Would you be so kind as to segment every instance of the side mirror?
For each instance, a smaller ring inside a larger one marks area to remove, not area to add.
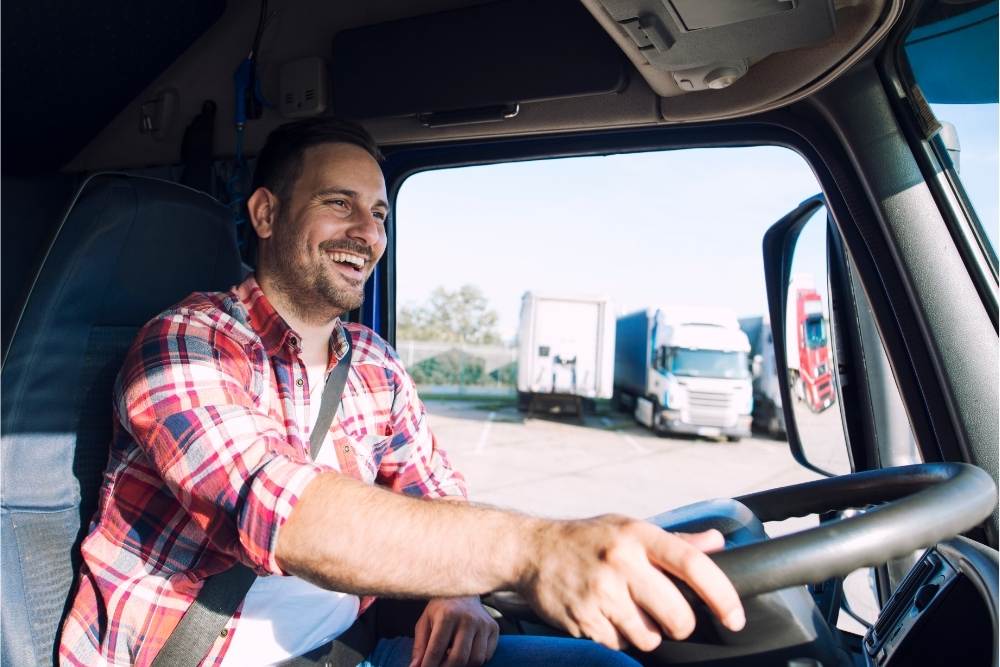
[[[828,263],[827,234],[829,225],[824,197],[817,195],[806,200],[770,228],[764,238],[765,275],[775,357],[788,442],[794,457],[800,464],[816,472],[829,476],[850,473],[852,469],[839,403],[840,395],[835,346],[831,335],[830,304],[827,275]]]
[[[760,353],[753,356],[751,364],[751,373],[753,378],[755,379],[759,378],[762,374],[763,370],[763,357]]]

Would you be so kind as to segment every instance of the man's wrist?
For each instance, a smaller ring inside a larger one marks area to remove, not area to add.
[[[538,562],[537,557],[543,548],[545,534],[553,529],[553,521],[519,514],[520,521],[515,521],[514,534],[510,542],[512,546],[511,552],[507,554],[507,561],[510,565],[504,589],[519,591],[537,577]]]

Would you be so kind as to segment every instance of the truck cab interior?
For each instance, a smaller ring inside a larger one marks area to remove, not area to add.
[[[718,147],[777,146],[793,151],[807,163],[823,193],[796,206],[745,253],[763,263],[789,445],[798,461],[829,479],[670,510],[650,519],[670,529],[720,528],[729,548],[714,556],[746,600],[748,628],[733,635],[702,613],[695,636],[634,657],[647,665],[832,665],[997,664],[998,275],[996,250],[986,231],[998,220],[980,217],[965,191],[933,103],[997,103],[997,2],[977,0],[548,0],[375,0],[367,2],[181,0],[169,3],[5,3],[3,10],[2,203],[2,665],[51,665],[108,451],[111,386],[125,351],[142,323],[192,291],[225,289],[251,270],[241,252],[246,191],[254,157],[270,130],[292,118],[330,113],[361,122],[382,146],[390,205],[411,175],[438,169],[545,159]],[[806,415],[795,410],[784,343],[788,296],[797,240],[817,211],[822,211],[833,370],[847,469],[833,474],[809,450]],[[350,316],[395,342],[400,219],[388,219],[389,248],[366,287],[366,303]],[[872,566],[880,612],[863,634],[839,629],[837,618],[850,612],[840,585],[848,572]],[[487,600],[522,629],[551,632],[516,595],[499,591]],[[814,529],[769,540],[763,523],[816,513],[821,521]],[[635,238],[624,214],[609,231],[625,254]],[[917,452],[902,453],[895,436],[903,430]],[[461,253],[462,239],[440,238],[447,252]]]

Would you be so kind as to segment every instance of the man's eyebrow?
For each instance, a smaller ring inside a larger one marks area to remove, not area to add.
[[[318,199],[334,195],[344,195],[353,198],[358,198],[358,192],[349,188],[339,187],[331,187],[322,189],[314,193],[313,198]],[[378,199],[374,202],[376,206],[380,206],[388,210],[390,205],[382,199]]]

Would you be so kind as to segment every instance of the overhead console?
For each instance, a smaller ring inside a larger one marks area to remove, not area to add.
[[[644,59],[653,67],[669,74],[677,85],[676,91],[663,91],[678,94],[702,90],[726,88],[744,76],[751,65],[772,54],[822,42],[835,33],[835,14],[832,0],[667,0],[599,0],[601,5],[620,27]]]
[[[673,122],[716,120],[743,116],[784,106],[816,92],[865,55],[885,35],[900,15],[903,0],[665,0],[580,0],[617,43],[660,99],[661,119]]]

